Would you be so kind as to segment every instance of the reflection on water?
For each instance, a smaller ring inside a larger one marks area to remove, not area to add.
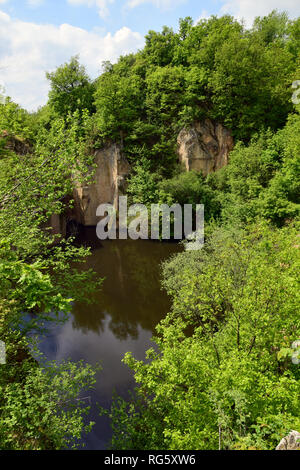
[[[131,372],[121,361],[126,351],[131,351],[137,359],[144,359],[146,350],[153,345],[150,342],[155,326],[168,311],[170,307],[169,299],[160,287],[160,265],[162,261],[180,250],[179,246],[174,244],[145,241],[120,240],[99,242],[95,237],[95,229],[86,229],[81,238],[93,246],[93,255],[87,259],[84,269],[93,268],[105,280],[100,290],[93,295],[95,303],[89,305],[82,303],[75,303],[69,321],[61,326],[53,327],[40,346],[48,359],[60,360],[69,358],[75,361],[82,359],[92,364],[100,361],[103,369],[98,375],[96,389],[90,394],[92,402],[91,419],[97,423],[92,432],[84,439],[87,449],[104,449],[112,436],[107,417],[99,417],[96,402],[106,408],[110,407],[113,390],[125,397],[129,396],[127,391],[135,387]]]

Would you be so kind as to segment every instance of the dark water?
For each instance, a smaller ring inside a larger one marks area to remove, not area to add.
[[[131,351],[137,359],[144,359],[146,350],[154,345],[149,341],[153,335],[155,327],[170,309],[170,301],[160,286],[160,263],[171,255],[181,250],[177,244],[146,241],[121,240],[100,242],[95,236],[95,229],[86,229],[80,237],[93,247],[93,255],[87,259],[86,264],[101,276],[106,278],[100,290],[94,294],[95,303],[91,305],[75,303],[70,319],[63,325],[54,327],[40,344],[40,348],[50,360],[70,359],[74,361],[82,359],[92,364],[100,362],[103,369],[97,376],[96,390],[87,393],[91,400],[91,412],[89,418],[96,422],[92,432],[83,438],[87,449],[105,449],[111,439],[111,430],[108,418],[99,416],[97,403],[106,409],[110,407],[113,390],[126,399],[129,390],[134,388],[134,382],[131,371],[121,361],[127,351]]]

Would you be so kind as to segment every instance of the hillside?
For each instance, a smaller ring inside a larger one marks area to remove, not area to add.
[[[59,235],[66,235],[67,221],[96,226],[96,207],[103,202],[115,202],[117,194],[127,194],[131,203],[143,203],[149,208],[152,203],[205,205],[205,246],[202,250],[177,254],[162,266],[162,284],[172,300],[172,310],[157,327],[156,346],[148,352],[147,362],[137,361],[130,352],[123,360],[131,369],[138,384],[134,400],[115,399],[110,415],[114,432],[112,449],[165,450],[272,449],[292,430],[300,430],[300,377],[297,346],[300,334],[299,299],[300,119],[300,104],[291,98],[295,90],[291,85],[300,79],[300,18],[290,21],[286,14],[275,12],[256,20],[250,30],[231,16],[215,17],[195,23],[189,18],[181,19],[176,32],[165,26],[161,32],[149,31],[143,50],[103,64],[103,73],[93,82],[76,56],[47,75],[51,88],[47,104],[35,113],[29,113],[7,98],[0,106],[0,339],[7,344],[8,364],[0,369],[0,447],[4,449],[62,449],[77,443],[83,433],[92,427],[83,420],[85,402],[74,405],[81,390],[92,388],[96,369],[82,363],[46,364],[40,367],[28,354],[20,360],[20,351],[28,351],[28,332],[42,331],[48,320],[58,322],[62,314],[68,315],[73,302],[86,300],[101,283],[90,270],[78,271],[73,263],[83,261],[91,250],[73,245],[73,238],[62,240]],[[50,230],[55,220],[59,228]]]

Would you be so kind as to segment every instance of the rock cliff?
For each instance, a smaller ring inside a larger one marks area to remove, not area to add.
[[[96,216],[97,207],[101,204],[106,203],[111,203],[118,210],[118,196],[124,194],[126,183],[125,177],[129,174],[130,168],[129,164],[123,156],[120,147],[116,144],[108,145],[104,148],[95,152],[95,158],[96,170],[93,178],[94,182],[86,186],[79,185],[74,188],[74,206],[73,217],[76,222],[86,226],[96,226],[100,219]]]
[[[120,147],[116,144],[109,144],[102,149],[95,151],[94,159],[96,168],[92,183],[88,185],[75,185],[73,194],[74,202],[74,209],[66,215],[67,221],[57,216],[53,216],[52,225],[55,233],[64,233],[69,222],[73,222],[87,226],[96,226],[100,219],[96,215],[97,207],[103,203],[110,203],[118,210],[118,197],[126,192],[126,177],[130,172],[130,166],[123,155]],[[205,176],[227,165],[230,152],[234,145],[233,138],[229,130],[219,123],[215,123],[207,119],[205,121],[196,123],[191,127],[182,129],[178,136],[178,153],[180,162],[184,165],[187,171],[195,170],[202,171]]]
[[[296,431],[292,431],[290,434],[282,439],[276,448],[276,450],[300,450],[300,433]]]
[[[0,141],[4,141],[4,148],[11,151],[15,152],[17,154],[21,155],[25,155],[31,152],[32,150],[28,142],[26,142],[18,137],[10,134],[6,131],[3,131],[0,135]]]
[[[208,119],[202,122],[197,122],[191,127],[182,129],[178,136],[177,142],[178,144],[178,153],[180,162],[184,165],[187,171],[195,170],[202,171],[205,176],[219,169],[228,164],[229,153],[233,149],[234,143],[231,132],[219,123],[215,123]]]

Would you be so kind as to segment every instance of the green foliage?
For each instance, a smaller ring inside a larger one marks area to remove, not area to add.
[[[288,48],[295,58],[295,60],[299,59],[300,36],[300,18],[298,18],[293,21],[290,21],[288,27],[289,39],[288,44]]]
[[[146,42],[145,47],[143,51],[143,56],[146,57],[149,64],[157,66],[162,67],[166,66],[172,62],[174,51],[174,49],[178,43],[178,35],[174,33],[174,31],[166,26],[164,26],[161,33],[153,31],[149,31],[145,38]]]
[[[290,116],[286,128],[278,132],[278,138],[279,142],[282,146],[282,165],[279,171],[277,171],[274,177],[270,182],[269,187],[264,191],[260,195],[259,205],[261,214],[265,217],[270,219],[274,222],[279,224],[283,221],[289,219],[299,216],[300,212],[300,114]]]
[[[86,405],[85,401],[77,398],[82,389],[88,390],[93,388],[95,371],[89,366],[82,363],[75,364],[68,362],[64,362],[59,365],[55,363],[49,363],[44,367],[40,367],[28,359],[19,364],[9,364],[1,367],[0,384],[0,444],[2,450],[56,450],[76,447],[83,431],[89,432],[93,424],[85,425],[81,405]],[[89,408],[85,406],[84,415],[88,412]]]
[[[41,367],[32,357],[29,340],[26,336],[26,332],[41,331],[47,321],[61,320],[63,314],[67,314],[70,310],[72,299],[62,295],[59,282],[46,271],[49,261],[40,260],[30,264],[22,262],[6,243],[2,244],[0,251],[0,271],[1,275],[0,294],[0,338],[6,345],[7,356],[5,365],[1,365],[0,374],[0,448],[6,450],[29,450],[58,449],[75,446],[82,433],[90,430],[93,423],[86,424],[82,416],[89,410],[85,402],[77,398],[82,389],[89,390],[93,386],[96,369],[81,363],[48,363]],[[52,265],[58,266],[52,257]],[[30,319],[24,318],[27,313]]]
[[[27,153],[17,153],[6,148],[6,140],[2,148],[0,166],[0,279],[0,339],[5,342],[7,353],[7,364],[0,367],[0,449],[24,450],[59,449],[76,445],[83,432],[90,430],[92,423],[87,424],[84,415],[88,410],[87,403],[77,398],[82,389],[90,389],[94,382],[95,369],[80,363],[45,364],[41,366],[34,360],[28,333],[41,332],[46,328],[48,321],[62,321],[69,312],[73,300],[81,300],[101,284],[90,270],[79,274],[74,266],[74,262],[84,260],[90,251],[72,246],[71,240],[64,241],[51,235],[50,215],[62,213],[68,205],[74,181],[88,181],[92,173],[92,158],[87,156],[85,136],[90,123],[87,111],[77,111],[65,119],[57,117],[40,129],[36,124],[42,121],[38,115],[30,116],[8,100],[1,109],[1,125],[10,139],[27,146]],[[23,142],[24,138],[31,139],[31,147]]]
[[[26,312],[43,310],[45,313],[65,311],[69,311],[69,304],[72,299],[63,299],[62,295],[56,292],[49,274],[43,272],[45,267],[41,261],[37,261],[31,264],[21,262],[15,252],[10,252],[10,248],[8,244],[2,242],[0,248],[1,298],[5,297],[8,302],[13,301],[15,306]]]
[[[16,103],[12,102],[10,98],[6,98],[5,102],[3,103],[0,102],[0,137],[2,137],[3,133],[7,134],[9,136],[14,136],[29,141],[33,139],[34,135],[34,131],[32,123],[32,116],[25,110],[20,107]]]
[[[291,360],[293,341],[299,339],[300,322],[297,313],[299,302],[299,244],[297,238],[300,186],[300,116],[291,100],[293,80],[299,79],[299,19],[289,20],[286,15],[273,11],[269,16],[257,18],[249,31],[231,16],[212,17],[195,25],[190,17],[180,20],[178,33],[165,26],[161,32],[149,31],[144,50],[120,58],[116,64],[104,63],[102,75],[93,83],[76,56],[47,76],[51,86],[48,104],[31,115],[7,98],[0,106],[0,338],[7,345],[8,363],[0,368],[0,447],[4,449],[60,449],[75,445],[82,433],[90,429],[83,418],[85,405],[77,398],[82,388],[90,389],[94,382],[95,370],[81,363],[39,364],[33,359],[27,332],[42,331],[48,321],[58,321],[68,314],[73,300],[84,300],[100,283],[90,271],[79,273],[73,263],[82,261],[90,252],[52,235],[49,219],[54,214],[62,214],[72,206],[72,190],[75,183],[89,183],[93,174],[92,149],[117,141],[133,168],[127,191],[132,203],[204,204],[207,222],[205,250],[181,253],[165,264],[163,285],[172,299],[172,310],[157,328],[156,348],[149,351],[146,363],[137,361],[128,352],[124,361],[133,370],[138,386],[135,397],[129,402],[116,398],[112,411],[114,433],[112,445],[116,449],[272,449],[287,432],[300,426],[299,369]],[[179,173],[176,139],[180,129],[205,118],[221,122],[231,129],[236,141],[228,166],[208,177],[195,172]],[[9,139],[26,147],[26,152],[18,152]]]
[[[109,71],[101,76],[98,80],[97,86],[97,90],[95,94],[95,100],[98,111],[98,124],[102,134],[111,136],[115,138],[120,138],[120,133],[128,131],[131,122],[138,119],[142,100],[142,82],[139,76],[134,74],[128,77],[115,75]]]
[[[154,203],[158,202],[158,180],[159,176],[151,171],[149,159],[148,161],[145,157],[142,157],[140,161],[135,165],[134,172],[131,176],[128,185],[127,192],[130,197],[130,202],[134,204],[145,204],[147,207]]]
[[[227,219],[243,221],[251,220],[257,216],[261,216],[279,225],[292,218],[299,216],[300,203],[299,199],[300,191],[299,185],[300,175],[299,165],[300,161],[300,114],[295,114],[290,116],[286,125],[283,129],[274,134],[269,131],[254,137],[249,145],[238,144],[231,153],[229,165],[218,174],[207,179],[213,188],[220,191],[219,198],[223,198],[223,218]]]
[[[246,231],[218,230],[213,233],[207,243],[205,251],[184,253],[175,257],[164,267],[165,286],[173,298],[173,310],[158,327],[158,335],[155,340],[159,350],[149,350],[146,363],[134,359],[130,353],[125,356],[125,362],[134,372],[138,387],[136,391],[137,399],[128,403],[118,400],[111,411],[115,430],[112,445],[114,449],[168,449],[172,450],[197,449],[219,449],[219,442],[222,449],[252,448],[272,450],[286,433],[300,424],[299,405],[299,369],[288,359],[281,359],[277,353],[298,339],[300,325],[297,310],[299,299],[299,286],[296,274],[299,267],[299,250],[295,247],[297,232],[293,227],[277,230],[257,225]]]
[[[158,67],[151,69],[147,75],[146,82],[147,91],[146,104],[148,117],[151,122],[155,122],[159,126],[163,125],[170,126],[176,123],[176,119],[178,111],[182,106],[184,97],[182,90],[184,86],[184,70],[182,66],[173,67],[168,65],[164,67]]]
[[[286,15],[274,11],[269,15],[255,20],[252,30],[248,30],[230,16],[212,17],[193,26],[191,18],[181,19],[178,34],[165,26],[161,32],[150,31],[146,37],[146,47],[137,54],[121,57],[117,64],[105,64],[104,73],[97,81],[95,99],[99,132],[103,140],[111,138],[120,140],[124,147],[125,154],[132,155],[132,144],[136,137],[148,148],[147,157],[159,167],[164,158],[170,174],[176,160],[175,146],[177,133],[182,126],[207,117],[221,121],[230,128],[237,139],[248,141],[252,134],[264,127],[270,127],[275,130],[283,125],[287,116],[293,109],[290,97],[290,87],[295,75],[297,60],[294,51],[298,36],[298,21],[288,21]],[[137,137],[137,128],[142,130]]]
[[[239,139],[247,139],[255,131],[267,126],[276,129],[284,124],[287,114],[292,111],[292,106],[289,87],[293,80],[293,73],[295,66],[292,55],[276,41],[267,47],[263,42],[252,36],[240,38],[240,35],[236,35],[222,45],[215,55],[215,69],[209,80],[209,86],[212,91],[212,99],[214,107],[211,115],[218,120],[223,119],[226,126],[234,130],[235,136]]]
[[[266,44],[270,44],[276,41],[281,43],[285,41],[286,37],[286,33],[288,26],[288,17],[285,12],[279,13],[274,9],[268,16],[260,17],[256,17],[253,24],[253,31],[255,31],[260,39]]]
[[[194,208],[198,204],[205,204],[206,217],[207,219],[216,218],[220,215],[220,204],[218,200],[218,196],[216,192],[212,190],[210,186],[206,182],[202,174],[194,171],[186,173],[181,173],[175,176],[171,179],[162,181],[159,185],[159,194],[160,202],[170,205],[177,203],[182,205],[187,204],[192,204]]]
[[[36,252],[41,253],[42,244],[48,246],[53,242],[49,229],[44,231],[40,229],[42,224],[47,224],[52,214],[59,214],[65,209],[65,197],[72,194],[72,189],[75,181],[88,181],[92,173],[93,157],[86,153],[86,145],[84,139],[84,134],[88,119],[85,114],[80,118],[77,111],[73,117],[68,117],[66,121],[59,117],[53,121],[50,129],[41,128],[36,139],[35,153],[24,156],[8,153],[0,162],[0,180],[1,184],[0,195],[1,212],[0,217],[0,232],[2,237],[7,239],[18,250],[22,252],[22,256],[34,256]]]
[[[149,351],[145,362],[135,360],[129,352],[123,360],[133,371],[138,386],[135,395],[127,402],[116,396],[111,412],[113,430],[112,449],[273,449],[284,435],[300,426],[299,403],[299,368],[291,362],[292,343],[299,338],[299,285],[297,279],[299,256],[297,233],[292,221],[299,216],[299,122],[299,114],[293,114],[291,83],[298,77],[298,39],[299,20],[289,21],[286,15],[273,11],[270,15],[256,19],[251,30],[247,30],[230,16],[203,20],[194,27],[190,18],[181,20],[178,34],[165,27],[161,33],[150,32],[146,38],[145,49],[109,68],[110,77],[116,77],[116,90],[122,77],[139,76],[142,91],[137,102],[137,115],[127,113],[133,120],[109,120],[120,135],[124,149],[135,169],[127,190],[134,202],[150,202],[205,204],[206,220],[217,219],[206,228],[206,245],[203,251],[181,253],[165,264],[163,285],[172,299],[172,312],[157,326],[156,348]],[[237,142],[227,167],[206,178],[196,172],[176,173],[176,138],[179,129],[205,117],[220,121],[231,129]],[[102,102],[96,113],[102,115],[107,104]],[[144,145],[139,151],[137,142]],[[111,128],[107,137],[113,136]]]
[[[47,73],[47,77],[50,82],[51,88],[49,95],[49,104],[60,117],[67,117],[68,113],[73,113],[77,110],[87,109],[90,113],[94,111],[93,100],[94,87],[86,72],[84,66],[80,65],[78,57],[76,56],[71,58],[70,62],[66,63],[58,68],[55,72]]]

